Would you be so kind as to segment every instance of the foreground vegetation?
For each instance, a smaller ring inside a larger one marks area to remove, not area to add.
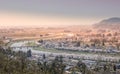
[[[29,51],[26,53],[20,51],[18,52],[11,51],[10,49],[4,49],[0,47],[0,74],[111,74],[111,70],[113,72],[112,74],[116,71],[116,69],[111,63],[107,64],[102,68],[98,68],[100,67],[97,65],[96,66],[94,69],[89,69],[85,64],[80,61],[74,66],[72,67],[68,70],[65,69],[67,66],[64,62],[62,58],[63,58],[62,56],[58,56],[52,61],[46,61],[46,58],[44,54],[43,56],[43,60],[39,60],[39,59],[34,61],[33,59],[32,61],[31,55],[32,57],[31,52],[32,51]],[[65,72],[67,71],[71,72],[69,73]],[[99,65],[99,60],[98,63]]]
[[[25,53],[20,51],[18,52],[14,52],[9,49],[6,50],[0,47],[0,60],[1,58],[0,65],[0,74],[67,74],[65,73],[65,69],[66,65],[63,63],[62,56],[54,58],[56,59],[51,62],[48,62],[44,60],[43,59],[41,63],[40,59],[39,61],[34,61],[30,60],[30,58],[31,54],[29,52]],[[81,64],[83,65],[79,67],[84,67],[80,69],[76,67],[75,69],[76,69],[84,73],[85,74],[86,71],[84,71],[88,69],[86,68],[85,64]],[[45,60],[45,56],[43,54],[43,56]],[[75,70],[71,70],[74,72],[75,72]]]
[[[49,64],[46,62],[38,62],[29,60],[28,56],[29,57],[30,56],[26,53],[21,52],[17,52],[17,53],[10,50],[5,50],[2,48],[0,48],[0,60],[1,58],[0,65],[0,74],[63,74],[64,72],[65,65],[61,63],[63,62],[61,60],[61,62],[56,58],[53,62]]]

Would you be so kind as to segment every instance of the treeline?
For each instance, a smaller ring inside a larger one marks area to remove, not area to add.
[[[12,51],[9,49],[6,50],[0,47],[0,74],[81,74],[79,73],[84,74],[105,74],[110,73],[110,69],[108,68],[112,68],[114,67],[107,65],[103,67],[105,68],[101,68],[104,70],[99,69],[99,68],[96,64],[96,68],[95,69],[91,69],[87,68],[87,66],[83,63],[80,61],[74,66],[68,69],[65,68],[68,66],[70,65],[68,65],[63,61],[63,57],[61,56],[54,57],[56,58],[52,61],[47,61],[45,55],[43,55],[43,59],[41,60],[39,60],[39,59],[35,61],[31,60],[31,53],[30,55],[31,51],[26,52],[28,53],[21,52],[23,51],[16,52]],[[115,69],[114,71],[116,71]]]
[[[56,59],[54,60],[50,63],[49,63],[46,61],[42,62],[38,61],[34,61],[30,60],[29,61],[28,54],[20,51],[19,52],[15,52],[7,49],[7,50],[4,49],[0,47],[0,74],[64,74],[65,71],[64,70],[66,66],[67,65],[63,64],[62,58],[58,57],[54,58]]]
[[[66,64],[64,63],[62,58],[64,57],[60,56],[54,57],[56,58],[52,61],[49,61],[51,62],[45,60],[46,56],[45,58],[45,55],[43,55],[43,60],[34,61],[30,59],[30,51],[26,52],[28,53],[21,52],[23,51],[16,52],[12,51],[9,49],[6,50],[0,47],[0,74],[67,74],[65,68],[66,68]],[[83,74],[89,74],[87,73],[91,71],[88,71],[86,65],[84,63],[78,62],[78,64],[74,67],[69,70],[70,72],[71,70],[71,74],[75,74],[73,73],[77,74],[74,72],[79,72]],[[88,73],[91,74],[93,73]]]

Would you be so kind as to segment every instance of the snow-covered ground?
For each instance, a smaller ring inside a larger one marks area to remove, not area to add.
[[[120,57],[118,56],[102,55],[98,54],[88,54],[90,53],[86,54],[87,53],[83,54],[85,53],[79,54],[72,53],[74,54],[70,53],[72,54],[66,52],[60,53],[51,52],[45,51],[35,50],[31,47],[27,48],[29,47],[24,48],[26,47],[21,48],[23,47],[21,46],[25,46],[26,43],[28,43],[28,41],[25,41],[21,42],[17,42],[12,44],[11,47],[22,47],[20,48],[13,48],[13,51],[19,51],[28,52],[26,51],[31,50],[33,55],[38,55],[38,56],[42,54],[48,55],[48,56],[52,54],[54,56],[62,55],[63,57],[67,57],[72,56],[74,58],[81,58],[95,60],[99,60],[112,61],[119,61],[120,59]]]

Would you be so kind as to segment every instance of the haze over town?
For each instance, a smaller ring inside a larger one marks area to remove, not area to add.
[[[0,74],[120,74],[120,13],[120,1],[118,0],[0,0]]]

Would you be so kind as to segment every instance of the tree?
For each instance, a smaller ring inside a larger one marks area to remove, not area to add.
[[[77,66],[80,72],[82,72],[82,74],[86,74],[87,68],[87,66],[85,64],[80,61],[77,63]]]
[[[113,65],[113,70],[116,71],[116,65]]]
[[[44,41],[42,39],[37,42],[42,43],[44,42]]]
[[[55,57],[55,60],[52,61],[50,70],[51,74],[63,74],[64,72],[65,67],[66,67],[64,63],[63,65],[63,59],[62,58],[64,57],[60,56]]]
[[[27,52],[27,57],[31,57],[32,56],[32,52],[33,51],[29,50]]]

